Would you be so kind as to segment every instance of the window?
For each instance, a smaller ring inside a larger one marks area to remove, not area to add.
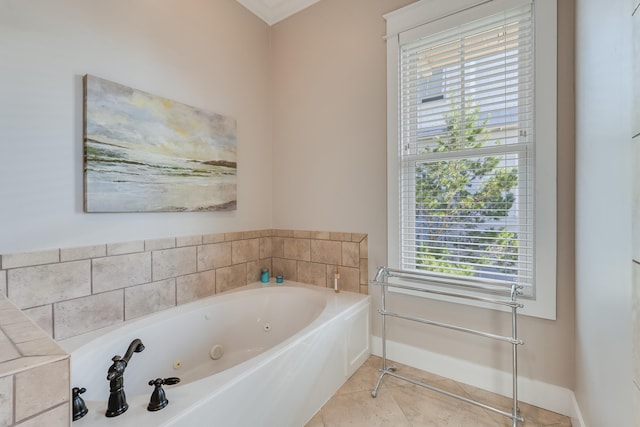
[[[390,266],[425,272],[439,281],[485,283],[509,286],[513,283],[523,284],[525,295],[541,306],[553,306],[538,310],[541,317],[555,318],[555,96],[540,96],[539,84],[555,78],[555,68],[548,78],[546,68],[538,66],[541,39],[536,34],[537,21],[547,19],[536,2],[492,0],[477,6],[458,7],[438,17],[432,3],[420,2],[386,16],[389,30],[409,22],[408,30],[400,30],[388,38],[389,70],[389,201],[389,250]],[[553,118],[547,113],[541,117],[538,110],[553,99]],[[553,170],[551,183],[546,176],[551,166]],[[425,25],[414,21],[423,14]],[[552,132],[540,126],[553,125]],[[540,285],[541,279],[552,284]],[[549,249],[553,254],[542,255]]]

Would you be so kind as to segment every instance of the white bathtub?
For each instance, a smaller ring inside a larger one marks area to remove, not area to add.
[[[335,293],[331,290],[292,282],[281,285],[252,284],[237,290],[173,308],[124,324],[116,329],[102,330],[61,341],[61,345],[71,353],[72,387],[84,387],[88,390],[82,396],[90,412],[72,426],[125,426],[148,427],[171,426],[247,426],[302,427],[370,355],[369,334],[370,297],[347,292]],[[104,417],[110,388],[105,376],[115,354],[123,356],[130,342],[139,337],[147,348],[140,353],[134,353],[124,374],[124,387],[130,409],[115,418]],[[181,384],[164,387],[170,405],[159,411],[150,413],[146,408],[153,389],[147,382],[158,377],[181,377]],[[210,357],[210,350],[217,344],[223,345],[224,355],[216,361]]]

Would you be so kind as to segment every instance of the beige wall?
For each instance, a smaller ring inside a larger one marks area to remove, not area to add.
[[[369,268],[371,277],[377,267],[386,264],[386,77],[385,22],[382,15],[407,4],[412,1],[324,0],[272,28],[272,46],[274,106],[274,226],[362,230],[369,235]],[[573,133],[573,13],[571,1],[561,0],[559,7],[559,56],[558,204],[558,262],[557,321],[523,317],[520,323],[520,333],[526,343],[520,354],[520,370],[523,376],[571,389],[573,385],[573,288],[573,171],[574,144]],[[472,347],[460,342],[459,335],[406,324],[391,327],[390,339],[469,361],[506,370],[510,367],[510,349],[471,339]],[[441,319],[456,323],[472,322],[478,327],[490,329],[509,321],[503,314],[439,302],[397,297],[400,309],[415,312],[429,312]],[[378,322],[374,320],[374,334],[380,334]]]
[[[0,190],[0,254],[173,236],[271,228],[272,217],[270,85],[269,72],[269,27],[234,0],[202,0],[176,1],[128,0],[93,1],[73,0],[0,0]],[[238,156],[238,208],[235,212],[128,214],[84,214],[82,210],[82,76],[87,73],[213,112],[233,117],[237,120]]]
[[[375,251],[370,254],[370,271],[385,263],[386,257],[386,174],[386,91],[385,22],[381,15],[413,2],[409,0],[352,0],[348,1],[324,0],[272,27],[273,121],[274,135],[273,139],[274,227],[289,224],[286,228],[301,229],[315,228],[366,232],[374,242]]]

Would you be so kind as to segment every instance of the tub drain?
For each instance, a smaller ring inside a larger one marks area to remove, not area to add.
[[[221,344],[217,344],[212,347],[210,351],[210,355],[211,359],[216,360],[220,359],[223,355],[224,353],[224,348]]]

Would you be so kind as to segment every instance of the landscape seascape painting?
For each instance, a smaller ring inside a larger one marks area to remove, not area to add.
[[[84,153],[85,195],[84,204],[86,212],[163,212],[235,210],[237,202],[236,123],[234,119],[199,109],[168,99],[137,90],[87,74],[84,78]]]

